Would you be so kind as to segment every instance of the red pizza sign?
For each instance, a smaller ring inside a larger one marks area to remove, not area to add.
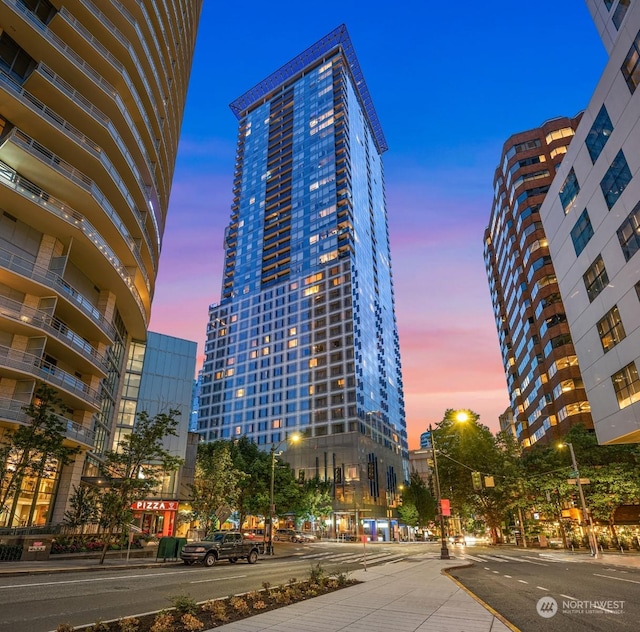
[[[178,501],[160,500],[141,500],[139,501],[134,501],[130,507],[135,511],[178,511]]]

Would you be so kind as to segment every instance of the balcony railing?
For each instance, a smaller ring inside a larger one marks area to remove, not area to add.
[[[93,181],[87,176],[65,161],[61,159],[35,140],[17,128],[14,128],[6,138],[4,143],[11,142],[37,158],[72,181],[90,194],[100,205],[119,232],[127,244],[136,261],[141,269],[148,291],[150,286],[145,264],[144,265],[138,244],[129,232],[127,227],[108,200]],[[152,253],[147,233],[143,231],[148,248]],[[79,217],[83,216],[69,207],[71,213]],[[140,217],[138,213],[133,213],[140,224]]]
[[[72,346],[75,351],[83,356],[103,371],[107,372],[108,366],[105,356],[101,354],[83,338],[74,332],[64,323],[46,312],[33,308],[11,299],[0,295],[0,314],[38,328],[48,333],[65,344]]]
[[[50,384],[54,384],[65,390],[74,394],[94,406],[98,407],[100,402],[98,391],[74,376],[37,356],[5,346],[0,346],[0,364],[32,375]]]
[[[64,296],[85,313],[111,340],[115,340],[115,329],[89,300],[80,293],[61,277],[54,272],[5,250],[0,247],[0,266],[10,270],[44,285],[57,292],[64,293]]]
[[[95,433],[92,429],[85,427],[80,424],[62,416],[56,415],[60,421],[64,429],[64,434],[67,439],[81,443],[89,447],[93,447]],[[28,405],[23,402],[4,398],[0,398],[0,419],[27,425],[32,424],[32,418],[27,415],[22,408]]]
[[[139,307],[144,318],[145,312],[144,305],[132,278],[129,274],[126,267],[119,259],[108,243],[86,219],[79,213],[71,208],[62,201],[52,197],[33,183],[18,175],[11,167],[0,161],[0,182],[16,191],[26,198],[31,200],[49,212],[57,216],[69,224],[82,231],[90,241],[94,243],[96,248],[125,282]],[[142,271],[149,293],[150,287],[148,277],[143,267]]]

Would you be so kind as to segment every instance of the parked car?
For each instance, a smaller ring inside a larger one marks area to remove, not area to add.
[[[313,533],[304,531],[296,531],[297,541],[300,542],[315,542],[317,539],[315,535]]]
[[[273,537],[274,541],[281,541],[298,542],[300,541],[297,532],[293,529],[277,529],[275,532]]]
[[[257,541],[243,537],[240,532],[223,531],[221,532],[214,532],[200,541],[188,543],[183,547],[180,555],[185,564],[189,565],[199,562],[208,567],[212,566],[217,562],[225,559],[234,564],[239,559],[246,559],[248,563],[253,564],[257,562],[260,552]]]

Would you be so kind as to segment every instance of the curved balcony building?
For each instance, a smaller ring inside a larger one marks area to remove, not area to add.
[[[547,239],[540,218],[540,207],[579,123],[580,115],[574,118],[557,118],[545,123],[539,128],[513,135],[504,145],[500,163],[494,176],[494,198],[490,221],[484,237],[484,257],[517,438],[526,448],[538,441],[548,443],[564,435],[573,424],[582,423],[589,428],[593,427],[590,412],[553,264],[549,253]],[[574,193],[569,184],[564,193],[568,205]]]
[[[113,430],[119,416],[121,381],[131,340],[145,340],[150,313],[182,117],[202,0],[141,0],[125,3],[115,0],[0,0],[0,441],[6,441],[18,425],[29,422],[22,412],[41,381],[54,387],[64,403],[60,413],[68,422],[68,442],[84,450],[73,463],[27,496],[18,493],[0,513],[0,525],[19,526],[60,520],[73,485],[95,473],[100,453],[111,447]]]

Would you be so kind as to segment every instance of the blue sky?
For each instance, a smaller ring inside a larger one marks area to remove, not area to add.
[[[390,148],[384,156],[388,212],[410,445],[414,447],[429,422],[439,422],[447,408],[469,408],[481,414],[481,422],[497,430],[497,416],[509,405],[482,257],[483,235],[491,209],[493,175],[504,142],[512,134],[532,128],[555,116],[573,116],[587,106],[607,58],[583,0],[559,0],[437,3],[412,1],[401,3],[348,1],[333,5],[282,2],[271,5],[250,0],[241,3],[204,1],[151,319],[152,330],[196,341],[202,354],[209,304],[219,300],[223,256],[222,237],[229,217],[237,128],[229,103],[340,24],[346,24]]]

